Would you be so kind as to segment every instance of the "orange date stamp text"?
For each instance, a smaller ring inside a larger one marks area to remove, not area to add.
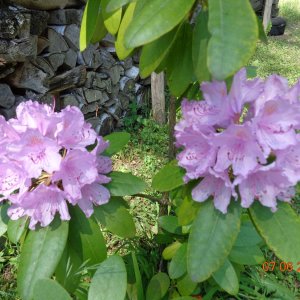
[[[300,273],[300,261],[298,262],[297,262],[296,266],[291,262],[286,262],[282,261],[282,262],[271,261],[267,261],[262,264],[262,269],[266,272],[271,272],[278,269],[282,272],[290,272],[295,271],[299,273]]]

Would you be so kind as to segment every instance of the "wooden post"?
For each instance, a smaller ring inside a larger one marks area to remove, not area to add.
[[[158,74],[154,72],[151,75],[151,89],[152,105],[153,117],[156,122],[160,124],[165,124],[166,120],[165,107],[165,96],[164,87],[165,89],[164,80],[164,73],[162,72]]]
[[[266,0],[265,3],[263,19],[263,25],[266,32],[269,23],[271,19],[271,15],[273,0]]]

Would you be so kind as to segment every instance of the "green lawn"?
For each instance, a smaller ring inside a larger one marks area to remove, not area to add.
[[[280,0],[280,16],[284,17],[287,21],[286,33],[282,36],[272,37],[268,37],[268,44],[259,43],[256,53],[249,64],[257,67],[258,75],[259,76],[264,78],[274,73],[287,77],[290,83],[295,83],[300,76],[300,0]]]

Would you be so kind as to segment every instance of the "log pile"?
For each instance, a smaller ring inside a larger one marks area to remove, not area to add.
[[[0,113],[7,118],[14,117],[16,106],[22,101],[31,99],[46,103],[53,103],[53,95],[60,99],[58,103],[59,109],[68,105],[76,105],[81,109],[87,119],[99,133],[103,135],[109,133],[117,126],[121,125],[121,119],[125,115],[131,101],[139,101],[144,87],[150,80],[140,81],[136,59],[129,58],[124,61],[119,61],[116,55],[112,36],[107,36],[101,44],[90,45],[84,52],[79,52],[79,35],[84,2],[79,0],[51,1],[51,6],[47,7],[48,1],[12,0],[13,3],[0,4]]]

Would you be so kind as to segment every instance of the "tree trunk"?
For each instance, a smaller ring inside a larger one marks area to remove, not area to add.
[[[165,88],[164,81],[164,73],[162,72],[158,74],[154,72],[151,75],[151,87],[152,105],[153,117],[155,121],[159,124],[165,124],[166,120],[165,111],[165,99],[164,86]]]

